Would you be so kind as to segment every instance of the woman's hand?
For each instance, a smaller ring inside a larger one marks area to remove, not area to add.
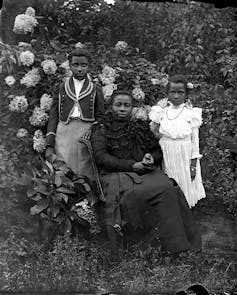
[[[144,172],[145,171],[145,167],[142,162],[137,162],[135,163],[134,163],[132,167],[134,172],[140,173],[138,172]]]
[[[146,153],[143,158],[142,163],[146,166],[150,166],[154,165],[154,159],[153,157],[150,153]]]
[[[197,159],[193,159],[192,158],[190,167],[191,181],[193,181],[195,179],[196,175],[196,169]]]

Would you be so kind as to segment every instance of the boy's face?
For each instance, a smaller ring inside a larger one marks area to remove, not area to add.
[[[184,83],[177,83],[171,82],[169,87],[168,96],[169,101],[175,106],[178,106],[185,102],[186,95],[186,91]]]
[[[70,63],[70,68],[73,74],[73,77],[79,80],[82,80],[86,78],[89,68],[89,62],[87,57],[83,56],[72,56],[72,59]]]

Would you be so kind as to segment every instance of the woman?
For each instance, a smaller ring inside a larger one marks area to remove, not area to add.
[[[110,237],[113,239],[114,231],[120,231],[128,236],[131,242],[143,241],[151,241],[157,237],[160,238],[162,249],[174,254],[193,249],[200,249],[200,238],[192,217],[191,212],[183,194],[173,183],[161,170],[160,166],[162,161],[162,152],[160,147],[149,127],[149,123],[145,121],[135,121],[131,120],[131,115],[133,104],[133,98],[129,91],[115,91],[111,98],[111,112],[106,115],[103,124],[97,126],[92,135],[92,145],[94,152],[95,160],[100,171],[100,175],[106,199],[104,206],[105,212],[105,224]]]

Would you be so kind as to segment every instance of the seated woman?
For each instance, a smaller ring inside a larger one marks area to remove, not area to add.
[[[133,104],[133,98],[130,92],[124,91],[115,91],[111,98],[111,110],[105,117],[103,123],[94,128],[91,140],[96,163],[100,171],[100,177],[105,194],[106,200],[104,204],[105,218],[105,223],[109,236],[113,238],[114,231],[120,230],[130,238],[130,242],[149,241],[159,237],[162,249],[174,254],[187,250],[201,249],[201,244],[200,237],[191,212],[182,191],[173,182],[160,168],[162,160],[162,152],[158,142],[151,131],[148,122],[139,120],[135,121],[131,119],[131,115]]]

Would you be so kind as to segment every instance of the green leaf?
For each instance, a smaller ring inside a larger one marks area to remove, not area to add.
[[[62,181],[60,175],[56,174],[55,177],[55,178],[54,182],[57,187],[60,187],[62,185]]]
[[[71,194],[75,194],[75,191],[68,189],[64,187],[60,187],[56,189],[57,194],[58,193]]]
[[[35,215],[38,214],[48,207],[50,199],[51,198],[46,197],[48,198],[46,198],[39,200],[37,204],[30,209],[30,211],[31,215]]]

